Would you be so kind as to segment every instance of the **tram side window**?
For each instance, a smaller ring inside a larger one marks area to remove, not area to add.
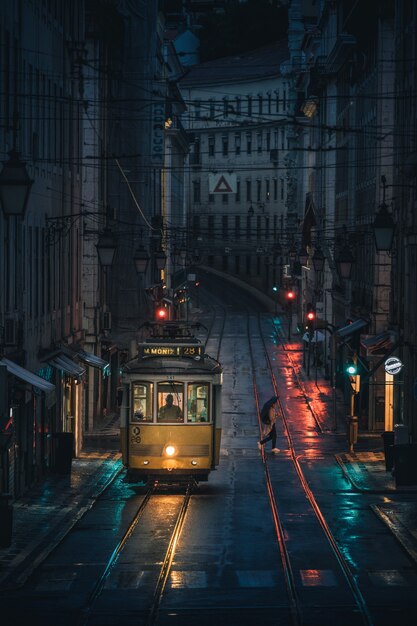
[[[133,389],[133,400],[132,407],[133,405],[132,421],[137,422],[152,422],[152,409],[153,385],[150,383],[134,383],[132,387]]]
[[[187,406],[188,410],[187,417],[187,422],[205,422],[209,421],[209,383],[188,383],[187,400]]]
[[[184,394],[183,383],[175,382],[162,383],[158,383],[157,390],[158,410],[157,419],[158,423],[171,422],[177,423],[184,421]]]

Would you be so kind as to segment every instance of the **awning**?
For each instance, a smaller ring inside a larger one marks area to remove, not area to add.
[[[367,326],[369,322],[363,319],[359,319],[335,331],[334,334],[336,337],[345,338],[349,336]]]
[[[13,375],[30,384],[47,393],[51,392],[55,389],[55,385],[47,381],[40,377],[36,374],[28,370],[13,362],[6,358],[3,358],[0,362],[6,365],[8,372]]]
[[[77,364],[71,359],[63,354],[60,354],[48,360],[48,364],[57,369],[63,371],[67,374],[74,377],[80,377],[85,373],[85,369],[81,367]]]
[[[390,331],[386,331],[377,335],[362,335],[360,342],[361,346],[364,350],[365,356],[383,356],[393,345],[393,340]]]
[[[84,350],[80,350],[80,351],[76,353],[77,359],[78,358],[90,366],[98,368],[104,370],[109,367],[109,363],[103,359],[93,354]]]

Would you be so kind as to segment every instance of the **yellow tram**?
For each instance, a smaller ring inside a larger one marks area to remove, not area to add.
[[[221,410],[222,369],[219,362],[205,353],[204,347],[196,338],[189,336],[187,330],[168,323],[162,327],[166,336],[153,335],[138,346],[138,356],[125,364],[122,371],[121,444],[123,463],[127,467],[129,479],[144,481],[155,479],[170,481],[192,477],[198,481],[206,481],[210,472],[219,464],[221,433]]]

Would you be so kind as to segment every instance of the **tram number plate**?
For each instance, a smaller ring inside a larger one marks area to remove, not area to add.
[[[204,351],[204,347],[201,345],[159,345],[152,344],[154,345],[144,345],[140,346],[140,352],[142,357],[162,356],[167,357],[188,357],[192,358],[203,355]]]

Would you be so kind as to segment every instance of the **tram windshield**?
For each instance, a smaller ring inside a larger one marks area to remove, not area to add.
[[[142,383],[133,383],[133,410],[132,421],[145,422],[152,422],[153,389],[153,384],[144,382]]]
[[[187,404],[188,409],[187,418],[187,422],[207,422],[209,417],[209,408],[208,404],[209,400],[209,385],[206,383],[188,383]]]
[[[159,422],[184,422],[184,412],[183,408],[184,404],[184,392],[182,383],[168,382],[160,382],[157,387],[157,399],[158,403],[157,420]]]

